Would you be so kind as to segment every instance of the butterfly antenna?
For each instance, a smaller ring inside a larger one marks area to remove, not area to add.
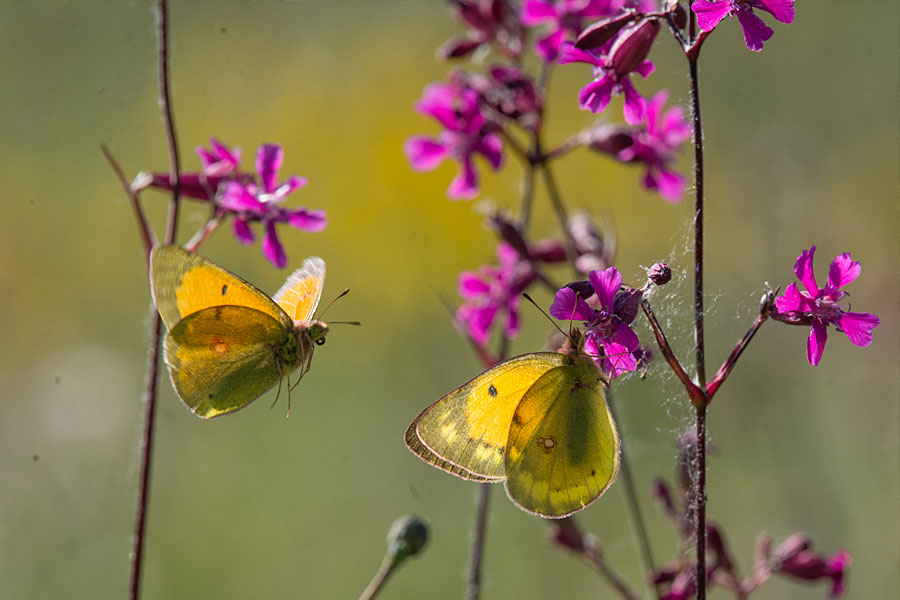
[[[339,294],[323,309],[318,318],[320,321],[324,315],[331,306],[339,299],[343,297],[349,293],[349,288],[346,288]]]
[[[359,321],[331,321],[327,324],[329,325],[340,324],[352,325],[357,326],[361,326],[361,322]]]
[[[570,325],[570,331],[568,334],[559,327],[559,326],[546,311],[545,311],[533,300],[529,294],[523,292],[523,296],[537,308],[551,323],[559,332],[568,337],[571,337],[571,322]]]

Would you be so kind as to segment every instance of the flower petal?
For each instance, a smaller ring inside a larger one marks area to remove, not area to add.
[[[805,298],[801,295],[795,282],[787,286],[783,295],[780,296],[775,299],[775,306],[779,312],[801,311],[805,310]]]
[[[561,45],[566,32],[563,28],[558,28],[550,34],[538,40],[535,45],[535,51],[544,61],[549,62],[555,61],[559,55]]]
[[[499,135],[494,134],[490,134],[485,136],[473,146],[473,151],[481,153],[489,162],[494,170],[499,170],[502,165],[503,160],[503,156],[502,152],[503,146],[502,140]]]
[[[584,86],[579,93],[579,105],[581,109],[590,111],[596,114],[602,112],[608,105],[610,101],[614,84],[613,80],[608,76],[604,76],[598,80],[593,81]]]
[[[827,327],[816,318],[813,322],[807,345],[807,355],[809,363],[813,366],[818,365],[824,350],[824,347],[827,340]]]
[[[276,144],[264,144],[258,150],[256,160],[256,168],[264,193],[272,193],[276,188],[276,182],[278,174],[283,162],[284,154],[282,147]]]
[[[629,79],[625,78],[619,83],[624,95],[623,113],[626,122],[631,125],[639,125],[644,118],[645,104],[644,99],[640,96],[632,84]]]
[[[599,56],[587,51],[576,48],[571,42],[566,42],[561,45],[558,64],[567,64],[575,62],[581,62],[590,64],[598,67],[603,66],[604,60],[602,56]]]
[[[541,24],[549,20],[557,20],[556,11],[552,3],[547,0],[526,0],[522,5],[520,12],[520,19],[522,23],[527,26],[532,26]]]
[[[804,286],[811,296],[819,296],[819,289],[814,276],[813,267],[813,262],[816,246],[813,245],[809,250],[803,250],[795,262],[794,273]]]
[[[457,174],[452,181],[447,191],[448,195],[451,199],[471,199],[476,197],[479,192],[477,175],[472,164],[472,160],[470,156],[466,156],[460,162],[459,169]]]
[[[763,20],[751,11],[745,10],[738,11],[738,19],[742,28],[746,45],[750,50],[758,52],[762,50],[764,42],[771,38],[774,32],[771,28],[767,26]]]
[[[774,16],[776,20],[788,24],[793,23],[795,17],[794,10],[794,0],[757,0],[756,8],[767,11]]]
[[[459,274],[458,283],[458,292],[460,296],[466,299],[472,299],[482,295],[487,294],[490,290],[490,285],[481,278],[477,273],[469,271],[465,271]]]
[[[610,267],[602,271],[592,271],[589,275],[589,281],[597,294],[602,308],[612,313],[615,296],[621,285],[623,277],[615,267]]]
[[[287,216],[288,223],[293,227],[311,233],[322,231],[327,226],[327,220],[325,211],[321,210],[310,210],[302,207],[292,211],[288,211]]]
[[[674,203],[680,202],[688,179],[676,172],[660,168],[659,175],[656,179],[656,183],[660,194],[666,201]]]
[[[733,12],[731,2],[725,1],[695,0],[691,6],[691,8],[697,16],[697,24],[702,31],[710,31],[715,28],[722,19]]]
[[[594,312],[584,299],[572,289],[568,287],[563,287],[556,292],[554,299],[549,311],[551,315],[560,320],[575,320],[588,321],[592,320],[594,316]]]
[[[284,249],[277,236],[275,221],[267,221],[265,224],[265,231],[261,246],[263,254],[272,264],[279,268],[284,268],[287,263],[287,258]]]
[[[436,118],[447,129],[456,130],[458,121],[454,106],[454,102],[457,96],[456,90],[453,86],[442,83],[434,83],[426,86],[421,99],[414,104],[414,108],[422,114]]]
[[[255,240],[255,236],[247,221],[243,219],[235,219],[233,222],[233,232],[239,243],[246,245],[252,244]]]
[[[880,325],[880,319],[875,314],[867,313],[862,313],[848,312],[842,314],[839,320],[839,327],[853,344],[859,347],[866,347],[870,345],[872,341],[872,330]]]
[[[855,280],[860,274],[861,270],[861,266],[859,262],[851,260],[850,253],[842,253],[835,258],[830,265],[827,286],[828,291],[835,291],[839,288]]]
[[[426,171],[433,170],[448,156],[449,152],[448,147],[436,140],[422,136],[414,136],[407,139],[404,143],[404,152],[413,169],[420,171]]]

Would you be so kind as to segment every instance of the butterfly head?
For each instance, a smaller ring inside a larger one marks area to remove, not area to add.
[[[319,346],[324,345],[326,336],[329,330],[328,324],[322,321],[316,320],[310,321],[295,321],[294,329],[302,333],[304,337]]]

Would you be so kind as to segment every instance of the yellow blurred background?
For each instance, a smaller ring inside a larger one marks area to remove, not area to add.
[[[239,414],[206,423],[188,413],[162,378],[143,598],[356,598],[379,565],[388,526],[399,514],[416,513],[431,523],[432,537],[424,554],[403,567],[384,591],[383,598],[461,598],[477,487],[428,467],[405,449],[402,432],[419,410],[481,369],[437,298],[442,293],[455,298],[456,274],[492,260],[495,242],[474,202],[448,202],[444,193],[456,167],[419,175],[410,169],[400,149],[406,136],[438,133],[436,124],[411,109],[425,84],[443,78],[448,66],[433,59],[435,48],[461,30],[440,2],[175,2],[172,11],[172,94],[184,170],[199,168],[192,149],[214,136],[243,150],[247,167],[260,143],[279,142],[287,154],[282,175],[301,174],[311,181],[287,203],[327,210],[330,226],[320,234],[282,231],[292,270],[310,253],[329,262],[325,298],[352,289],[329,313],[329,319],[360,319],[362,328],[335,327],[294,396],[290,420],[268,395]],[[871,347],[859,350],[833,330],[820,367],[809,367],[805,355],[806,329],[766,324],[711,407],[710,518],[722,524],[743,573],[750,573],[755,537],[764,530],[778,541],[794,531],[810,531],[820,552],[846,549],[853,555],[848,598],[897,597],[900,448],[898,429],[898,35],[895,3],[871,2],[798,2],[796,24],[779,24],[762,54],[746,51],[736,22],[723,25],[705,45],[700,68],[707,151],[708,371],[714,371],[752,321],[765,284],[786,286],[798,252],[816,243],[820,282],[835,254],[847,251],[862,264],[862,276],[850,286],[853,309],[882,317]],[[157,105],[154,18],[151,2],[4,3],[0,8],[0,182],[0,483],[0,598],[116,598],[126,593],[151,307],[143,256],[130,206],[98,147],[107,143],[128,173],[168,169],[167,148]],[[556,172],[569,207],[612,212],[619,230],[618,266],[629,283],[640,283],[644,266],[668,259],[679,278],[653,300],[681,359],[690,361],[690,202],[672,206],[638,187],[639,171],[580,150],[560,163]],[[550,544],[547,523],[515,508],[495,487],[487,537],[484,598],[613,597],[594,571]],[[658,364],[644,381],[633,377],[616,387],[620,430],[627,445],[658,563],[671,558],[676,538],[645,493],[655,476],[671,477],[675,455],[671,439],[691,421],[677,382]],[[641,575],[619,484],[578,517],[584,528],[598,535],[608,559],[638,588]],[[575,101],[588,69],[580,64],[554,72],[547,138],[552,144],[591,121]],[[263,260],[257,247],[239,247],[223,228],[201,252],[272,293],[287,275]],[[664,31],[652,54],[658,70],[639,90],[670,89],[672,102],[687,104],[685,66]],[[482,197],[501,207],[517,207],[521,166],[509,155],[502,175],[485,174]],[[547,333],[544,318],[526,306],[514,353],[537,350]],[[827,585],[804,586],[776,578],[754,598],[825,598]],[[546,197],[540,193],[533,237],[556,233]],[[149,192],[143,202],[160,229],[168,196]],[[181,242],[202,223],[205,212],[189,205],[182,220]],[[606,113],[619,119],[620,100]],[[535,292],[545,307],[551,295]]]

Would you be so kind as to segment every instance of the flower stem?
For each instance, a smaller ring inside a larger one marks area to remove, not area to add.
[[[396,563],[389,555],[385,557],[379,569],[369,584],[360,596],[360,600],[372,600],[377,594],[386,582],[393,571]]]
[[[155,242],[154,238],[145,214],[141,207],[137,193],[132,189],[119,163],[107,146],[101,142],[101,150],[107,159],[129,199],[135,214],[144,247],[145,256],[149,261],[149,254]]]
[[[654,571],[654,565],[649,540],[638,501],[625,444],[620,449],[620,460],[619,475],[622,482],[625,499],[634,536],[640,549],[641,567],[646,576]],[[612,391],[608,389],[607,394],[608,405],[614,421],[618,421]],[[644,581],[649,586],[649,578],[645,576]]]
[[[137,600],[140,595],[147,513],[148,508],[158,386],[160,343],[162,328],[161,318],[157,311],[155,315],[148,357],[148,372],[147,387],[143,398],[145,406],[143,433],[140,443],[141,461],[140,478],[135,519],[133,546],[130,555],[129,600]],[[166,0],[158,0],[158,59],[160,94],[160,104],[166,129],[170,160],[170,181],[172,185],[172,198],[169,208],[165,241],[173,244],[176,235],[179,209],[180,181],[180,167],[174,125],[170,105],[168,79],[168,9]]]
[[[696,385],[704,391],[706,386],[705,357],[703,271],[704,260],[704,190],[703,135],[699,95],[698,56],[694,54],[688,57],[689,64],[693,134],[695,153],[694,183],[695,187],[695,204],[694,225],[695,229],[694,250],[695,273],[694,290],[694,328],[696,351]],[[698,600],[706,600],[706,564],[705,560],[706,540],[706,420],[708,397],[703,403],[695,403],[696,415],[697,450],[696,475],[694,479],[696,551],[696,583]]]
[[[467,600],[478,600],[480,594],[482,558],[485,540],[488,507],[491,488],[490,484],[478,484],[475,528],[467,576],[466,596]]]

